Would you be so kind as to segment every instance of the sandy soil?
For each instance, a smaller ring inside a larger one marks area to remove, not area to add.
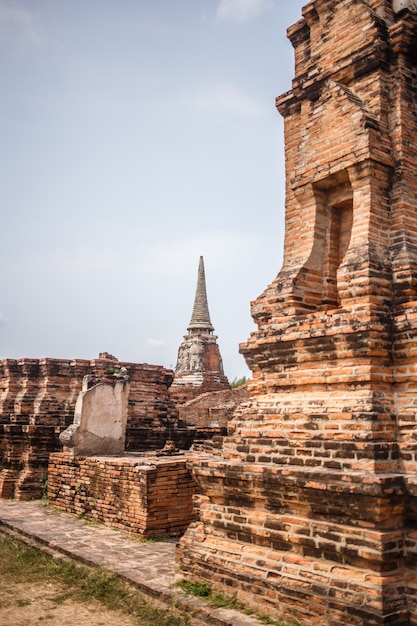
[[[137,626],[138,621],[119,612],[108,610],[98,602],[81,603],[75,602],[70,599],[60,600],[58,595],[66,593],[58,583],[47,583],[41,587],[37,585],[18,584],[8,589],[2,586],[0,592],[0,626],[35,626],[39,625],[52,626]]]

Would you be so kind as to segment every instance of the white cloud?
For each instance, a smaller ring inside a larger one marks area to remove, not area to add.
[[[5,324],[7,321],[6,315],[5,317],[1,312],[0,314],[0,325]]]
[[[38,44],[42,42],[43,38],[35,24],[35,18],[34,14],[24,8],[19,6],[17,2],[0,0],[0,41],[34,43]]]
[[[217,18],[222,21],[233,21],[241,23],[246,22],[260,14],[272,8],[274,4],[273,0],[220,0],[217,10]]]
[[[228,84],[219,84],[202,88],[187,96],[187,102],[196,109],[204,114],[223,115],[230,115],[244,117],[256,117],[263,113],[262,106],[258,100],[244,92],[236,86]]]

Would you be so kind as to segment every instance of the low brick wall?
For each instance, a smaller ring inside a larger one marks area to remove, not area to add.
[[[75,404],[85,375],[102,377],[108,374],[108,367],[120,368],[125,366],[130,376],[130,385],[126,439],[126,450],[140,452],[162,448],[167,440],[174,440],[177,448],[185,449],[191,446],[195,433],[179,420],[178,412],[169,394],[169,387],[173,378],[173,372],[161,366],[120,362],[114,357],[103,352],[96,360],[28,359],[0,359],[0,497],[22,499],[40,498],[43,482],[46,478],[49,453],[58,452],[62,449],[59,439],[59,433],[73,422]]]
[[[96,520],[108,526],[135,533],[147,538],[157,535],[164,536],[180,536],[195,518],[193,511],[193,498],[197,487],[186,465],[187,457],[180,455],[169,457],[145,457],[138,454],[132,454],[119,457],[83,457],[73,458],[67,453],[52,453],[50,457],[48,472],[48,496],[51,504],[73,514],[84,515],[86,519]]]

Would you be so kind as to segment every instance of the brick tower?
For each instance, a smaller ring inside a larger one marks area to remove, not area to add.
[[[250,402],[233,419],[223,450],[223,458],[197,461],[193,469],[201,488],[198,521],[190,527],[179,545],[179,557],[186,576],[207,579],[215,588],[235,593],[245,602],[274,616],[322,626],[417,625],[417,616],[417,202],[417,0],[313,0],[303,8],[303,18],[287,31],[295,51],[295,76],[291,90],[277,99],[277,107],[285,121],[286,185],[286,231],[283,268],[274,281],[252,305],[252,314],[258,327],[241,349],[253,374]]]
[[[182,403],[206,392],[223,390],[230,388],[227,377],[224,375],[221,355],[210,317],[208,305],[203,257],[201,256],[199,262],[197,284],[193,309],[191,319],[187,329],[188,333],[179,348],[174,380],[171,389],[171,394],[178,402]]]

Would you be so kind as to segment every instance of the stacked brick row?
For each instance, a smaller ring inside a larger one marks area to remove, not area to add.
[[[126,451],[142,451],[162,448],[167,440],[171,440],[175,442],[177,448],[188,449],[192,443],[195,433],[193,428],[189,428],[183,420],[179,419],[177,409],[169,393],[169,389],[173,379],[173,372],[159,366],[145,364],[133,366],[130,364],[119,364],[127,367],[130,377],[130,385],[128,419],[126,435]]]
[[[193,451],[209,452],[218,454],[222,450],[223,440],[227,432],[227,428],[233,417],[237,408],[243,403],[248,400],[249,395],[246,385],[236,388],[228,389],[221,391],[216,391],[209,393],[203,393],[183,404],[179,405],[179,418],[195,428],[195,438],[192,445]]]
[[[232,417],[236,408],[248,399],[248,391],[244,385],[234,389],[230,389],[208,393],[203,393],[197,397],[179,406],[179,413],[180,419],[188,423],[195,425],[198,431],[211,427],[215,427],[226,428]]]
[[[173,384],[170,388],[170,393],[172,400],[177,406],[182,405],[195,399],[203,394],[216,393],[222,390],[230,390],[230,385],[227,378],[223,373],[214,371],[205,371],[203,372],[198,372],[182,375],[176,375]]]
[[[70,385],[69,361],[46,359],[23,359],[17,360],[5,359],[0,362],[0,421],[1,449],[0,495],[5,498],[14,495],[19,498],[27,494],[39,493],[45,476],[50,450],[59,449],[58,439],[59,432],[73,420],[70,401],[72,389]]]
[[[235,413],[220,458],[195,460],[193,470],[201,488],[197,520],[180,541],[179,557],[186,576],[209,580],[216,589],[233,591],[246,603],[271,615],[308,625],[333,626],[349,623],[353,626],[417,625],[417,537],[417,439],[416,435],[417,353],[417,116],[417,16],[415,3],[372,0],[368,2],[313,0],[303,9],[303,19],[287,31],[295,49],[296,69],[292,89],[277,100],[277,107],[285,119],[286,173],[286,232],[283,268],[275,280],[251,306],[258,328],[240,349],[253,373],[250,402]]]
[[[187,467],[185,457],[177,456],[167,458],[133,455],[121,458],[114,457],[84,457],[72,458],[68,453],[50,454],[48,482],[48,495],[50,503],[70,513],[101,522],[107,526],[138,534],[146,538],[158,536],[180,536],[194,519],[193,506],[193,499],[196,489],[196,485]]]
[[[126,445],[129,450],[157,449],[163,447],[167,439],[174,440],[178,448],[188,448],[194,435],[178,418],[178,413],[169,395],[168,389],[174,373],[162,367],[144,364],[120,363],[116,359],[103,357],[95,360],[23,359],[5,359],[0,362],[0,497],[15,497],[20,499],[39,497],[42,484],[46,477],[49,453],[60,450],[59,435],[73,420],[75,404],[85,375],[106,376],[109,368],[126,367],[131,379],[128,416],[127,441]]]

